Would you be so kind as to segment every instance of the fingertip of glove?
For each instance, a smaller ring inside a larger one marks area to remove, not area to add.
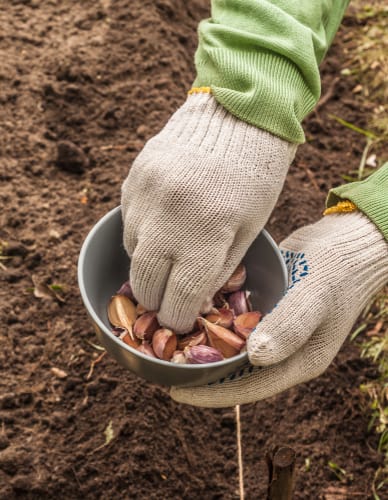
[[[173,386],[171,388],[170,386],[169,394],[172,399],[177,402],[180,402],[178,398],[177,400],[177,388]]]
[[[177,403],[184,404],[193,404],[189,401],[191,400],[191,396],[189,392],[189,389],[179,388],[181,387],[172,386],[170,389],[169,394],[172,399]]]
[[[270,338],[262,338],[260,339],[253,339],[249,342],[247,347],[248,357],[251,364],[255,366],[269,366],[277,363],[283,360],[284,357],[273,344]]]
[[[248,356],[250,363],[254,366],[258,367],[262,367],[269,366],[278,362],[276,359],[272,358],[272,357],[268,352],[264,352],[259,354],[255,353],[248,354]]]

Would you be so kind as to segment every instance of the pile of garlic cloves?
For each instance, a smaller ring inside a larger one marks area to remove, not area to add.
[[[201,364],[217,362],[238,355],[245,347],[246,341],[249,335],[260,321],[262,314],[258,311],[253,311],[249,299],[249,292],[242,289],[246,279],[246,269],[244,265],[240,264],[226,283],[214,296],[212,309],[206,314],[197,318],[196,325],[190,333],[180,336],[170,329],[160,325],[157,318],[157,311],[148,311],[136,301],[129,282],[125,282],[111,299],[108,305],[108,317],[112,327],[112,333],[128,345],[146,355],[179,364]]]

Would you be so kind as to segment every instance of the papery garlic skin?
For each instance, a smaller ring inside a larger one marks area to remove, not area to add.
[[[234,317],[231,309],[222,308],[218,309],[214,308],[209,314],[205,316],[205,319],[210,322],[221,326],[225,328],[229,328],[232,326]]]
[[[130,336],[134,340],[133,331],[133,324],[135,323],[137,315],[136,314],[136,308],[132,301],[127,297],[123,295],[116,295],[111,297],[108,307],[108,318],[110,322],[113,326],[123,327],[127,329]]]
[[[129,281],[127,281],[123,283],[118,291],[117,291],[115,295],[123,295],[130,299],[131,301],[135,303],[137,302],[135,297],[134,297],[132,289],[130,284]]]
[[[261,312],[255,311],[247,312],[236,317],[233,323],[233,328],[236,334],[245,339],[247,339],[249,335],[256,327],[260,320],[262,316]]]
[[[221,353],[216,348],[204,345],[197,345],[199,346],[186,347],[184,351],[186,358],[188,363],[193,364],[203,364],[216,362],[221,361],[224,359]]]
[[[243,264],[239,264],[231,276],[228,280],[223,286],[220,291],[224,293],[231,293],[237,291],[242,287],[245,282],[246,278],[246,269]]]
[[[143,341],[137,348],[137,350],[151,357],[156,358],[156,356],[154,352],[150,343],[146,341]]]
[[[127,329],[123,327],[115,327],[112,329],[112,333],[122,341],[126,344],[136,349],[137,349],[138,345],[139,345],[140,341],[131,337]]]
[[[169,361],[177,347],[177,337],[175,333],[171,330],[166,328],[159,328],[154,334],[152,340],[152,346],[155,353],[158,358],[167,361]]]
[[[189,334],[183,337],[179,337],[178,340],[178,348],[182,351],[185,347],[197,345],[203,345],[207,344],[207,337],[206,332],[202,331],[198,331],[191,334]]]
[[[198,318],[197,320],[199,324],[202,324],[207,334],[209,341],[210,345],[220,351],[225,358],[229,358],[234,356],[238,354],[245,343],[245,340],[240,337],[230,330],[220,326],[212,323],[203,318]]]
[[[249,311],[249,308],[246,295],[246,291],[240,290],[231,294],[228,299],[229,306],[231,310],[233,310],[235,316],[238,316]]]
[[[134,335],[138,338],[144,340],[151,340],[155,331],[160,328],[157,318],[156,312],[146,312],[137,318],[134,324],[133,329]]]
[[[183,351],[178,350],[174,352],[171,359],[171,362],[178,364],[186,364],[187,362],[186,356],[185,355]]]

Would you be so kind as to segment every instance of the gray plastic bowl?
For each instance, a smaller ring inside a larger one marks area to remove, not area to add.
[[[154,383],[171,386],[190,386],[201,385],[215,381],[230,374],[247,362],[248,358],[246,352],[219,362],[200,365],[180,365],[149,357],[126,345],[111,333],[111,328],[107,315],[107,306],[110,298],[128,278],[130,265],[130,261],[122,243],[122,227],[121,208],[117,207],[100,219],[90,232],[84,242],[80,253],[78,265],[78,280],[83,301],[94,325],[99,340],[113,358],[123,366],[141,377]],[[277,245],[264,229],[250,247],[244,259],[247,270],[246,288],[252,292],[251,299],[254,309],[266,313],[270,311],[283,295],[287,286],[287,270]]]

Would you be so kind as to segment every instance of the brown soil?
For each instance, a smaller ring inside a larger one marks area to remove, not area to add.
[[[147,139],[157,132],[184,98],[194,74],[193,61],[197,22],[208,14],[207,0],[98,0],[11,0],[3,2],[0,21],[1,191],[0,237],[7,260],[1,260],[1,293],[0,497],[29,499],[134,498],[143,499],[238,498],[234,410],[207,410],[178,405],[169,398],[168,390],[136,378],[107,356],[97,364],[91,377],[87,378],[91,362],[99,353],[92,345],[96,339],[81,303],[76,280],[77,255],[84,238],[97,219],[120,202],[120,186],[131,163]],[[376,375],[373,367],[360,358],[357,348],[347,342],[325,375],[269,400],[241,407],[246,499],[265,498],[266,478],[265,451],[275,444],[288,444],[298,451],[295,499],[371,498],[370,485],[381,458],[375,451],[378,438],[367,430],[369,416],[360,409],[359,385]],[[330,112],[364,127],[369,105],[350,91],[356,82],[345,76],[338,81],[333,97],[304,123],[308,142],[301,147],[268,228],[278,241],[300,225],[319,219],[328,188],[341,182],[341,175],[357,167],[364,144],[358,136],[327,117]],[[350,10],[322,68],[324,94],[345,64],[344,42],[358,22]],[[59,283],[65,286],[64,301],[32,295],[33,280],[39,291],[47,283]],[[347,480],[340,482],[326,465],[330,459],[348,471]],[[104,431],[110,422],[115,437],[106,447]]]

